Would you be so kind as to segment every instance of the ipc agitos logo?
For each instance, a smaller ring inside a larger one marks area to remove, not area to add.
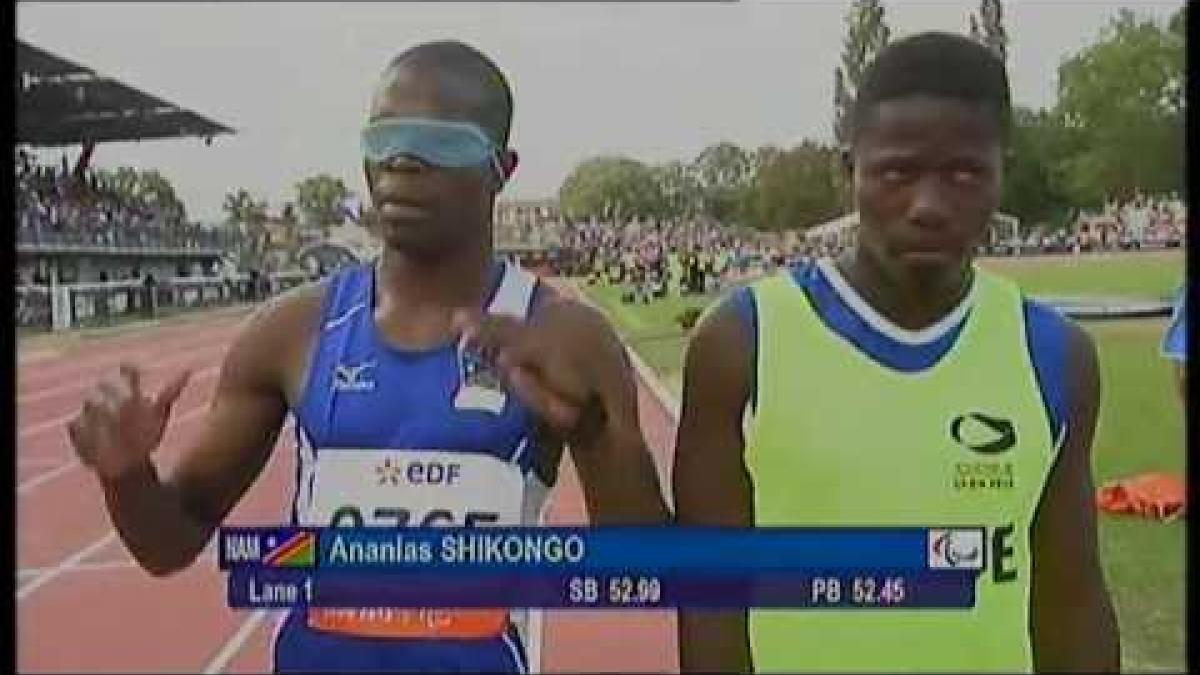
[[[928,566],[932,569],[983,569],[983,558],[984,534],[982,529],[931,529],[928,534]]]

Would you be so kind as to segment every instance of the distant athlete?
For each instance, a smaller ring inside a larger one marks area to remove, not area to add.
[[[973,255],[998,204],[1010,112],[1009,88],[1003,64],[984,47],[963,37],[928,32],[892,43],[871,64],[856,97],[847,165],[861,222],[857,243],[838,257],[787,269],[733,295],[701,323],[688,351],[674,471],[675,509],[682,525],[771,526],[986,526],[983,543],[963,552],[986,561],[971,611],[859,610],[680,612],[680,663],[685,671],[1099,671],[1119,668],[1118,633],[1098,557],[1090,453],[1100,397],[1095,348],[1087,333],[1059,313],[1023,297],[1016,286],[973,265]]]
[[[304,286],[271,302],[249,321],[228,351],[205,428],[172,475],[161,476],[151,457],[188,375],[179,375],[155,396],[142,391],[139,370],[128,365],[92,393],[69,429],[78,455],[100,478],[111,519],[136,560],[154,575],[170,574],[192,563],[265,465],[287,415],[295,416],[299,468],[291,511],[293,522],[303,525],[528,525],[539,523],[565,445],[570,447],[594,524],[662,524],[667,514],[651,459],[639,430],[635,389],[621,343],[598,313],[557,295],[528,272],[493,258],[491,220],[496,193],[517,167],[517,155],[507,148],[513,101],[505,77],[489,59],[462,43],[440,42],[416,46],[397,57],[382,74],[362,137],[366,178],[375,208],[372,226],[385,244],[378,261],[342,270],[324,283]],[[293,610],[276,636],[275,671],[520,672],[537,669],[536,631],[525,611],[493,610]],[[457,465],[457,481],[422,481],[436,464]]]

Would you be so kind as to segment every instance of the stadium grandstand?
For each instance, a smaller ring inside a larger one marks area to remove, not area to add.
[[[229,254],[241,245],[237,233],[187,222],[181,203],[159,203],[148,195],[132,195],[108,184],[87,166],[98,143],[196,137],[208,144],[218,135],[235,133],[231,128],[20,40],[17,45],[17,117],[16,198],[18,326],[29,329],[63,329],[115,320],[127,314],[154,314],[161,310],[183,309],[252,300],[277,287],[299,282],[286,276],[273,279],[241,274],[230,268]],[[39,157],[61,152],[61,163],[43,166]],[[73,169],[68,163],[65,148],[80,148]]]

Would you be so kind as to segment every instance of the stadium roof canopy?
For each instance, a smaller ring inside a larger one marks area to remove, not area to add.
[[[129,141],[185,137],[201,137],[207,139],[233,130],[198,114],[163,100],[19,40],[17,50],[17,142],[38,147],[72,145],[93,142]]]

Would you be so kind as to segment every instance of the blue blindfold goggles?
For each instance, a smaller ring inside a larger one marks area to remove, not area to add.
[[[445,168],[479,168],[493,172],[499,182],[503,182],[503,172],[498,152],[489,137],[477,126],[469,123],[417,118],[383,119],[363,128],[361,139],[363,154],[368,161],[384,163],[403,155],[410,155],[430,165]]]

